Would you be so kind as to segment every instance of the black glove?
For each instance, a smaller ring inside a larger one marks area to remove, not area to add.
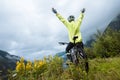
[[[84,7],[81,11],[83,14],[85,12],[85,8]]]
[[[52,8],[52,12],[56,14],[57,14],[57,13],[56,9]]]

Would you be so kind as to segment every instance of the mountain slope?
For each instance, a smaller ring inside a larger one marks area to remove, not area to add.
[[[16,62],[20,60],[20,57],[13,55],[11,55],[7,52],[0,50],[0,78],[2,75],[2,80],[6,80],[6,77],[8,70],[12,70],[15,69],[16,63]]]
[[[105,33],[109,28],[113,30],[120,30],[120,14],[112,20],[107,26],[108,26],[104,31],[103,33]],[[94,40],[96,39],[92,38],[86,42],[85,46],[90,47],[91,47],[92,42],[96,41]]]
[[[112,20],[106,29],[106,31],[109,27],[110,28],[114,30],[120,30],[120,14]]]
[[[65,62],[67,59],[66,53],[64,52],[60,52],[55,55],[56,56],[61,57]]]

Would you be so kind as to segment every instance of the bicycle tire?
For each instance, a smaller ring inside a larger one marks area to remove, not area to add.
[[[82,50],[78,51],[77,55],[78,61],[79,63],[77,64],[81,66],[80,67],[88,73],[89,71],[89,65],[87,55],[83,52],[85,51]]]

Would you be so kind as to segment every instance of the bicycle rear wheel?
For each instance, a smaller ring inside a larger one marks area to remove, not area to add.
[[[78,63],[80,64],[78,64],[81,68],[81,69],[86,71],[88,74],[89,69],[89,65],[87,55],[83,52],[85,51],[81,50],[79,51],[78,51],[77,55]]]

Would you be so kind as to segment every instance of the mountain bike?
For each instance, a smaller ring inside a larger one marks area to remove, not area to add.
[[[69,52],[71,56],[71,58],[70,58],[72,63],[74,63],[76,65],[80,65],[81,68],[87,72],[89,71],[89,67],[87,55],[85,53],[81,45],[81,48],[80,46],[79,48],[75,42],[78,37],[79,36],[75,36],[73,37],[74,43],[74,47],[72,49],[71,48]],[[59,42],[59,44],[64,45],[68,45],[68,43],[66,42]]]

